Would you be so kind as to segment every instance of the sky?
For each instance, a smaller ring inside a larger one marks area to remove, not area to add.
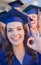
[[[22,0],[24,3],[28,3],[26,2],[31,3],[34,1],[38,1],[38,5],[41,6],[41,0]]]
[[[41,5],[41,0],[38,0],[40,7]]]
[[[28,2],[29,2],[29,3],[33,1],[31,0],[21,0],[25,2],[25,3]]]

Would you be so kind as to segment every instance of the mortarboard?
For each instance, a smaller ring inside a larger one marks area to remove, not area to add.
[[[4,12],[0,12],[0,20],[2,16],[8,12],[6,11],[2,11]]]
[[[0,16],[5,14],[7,11],[2,11],[4,12],[0,12]]]
[[[14,1],[10,3],[8,3],[10,6],[15,7],[19,7],[24,4],[19,0],[15,0],[17,1]]]
[[[4,16],[5,13],[6,15],[7,11],[4,11],[0,13],[0,19]],[[2,20],[0,20],[0,21],[1,21]]]
[[[0,21],[4,22],[6,24],[12,21],[19,21],[25,24],[29,22],[27,21],[32,21],[32,19],[23,13],[15,9],[13,9],[11,10],[5,14],[1,16],[3,17],[0,17]],[[15,18],[16,17],[18,18]],[[21,21],[21,19],[22,19],[22,20]]]
[[[33,5],[30,5],[28,6],[22,11],[25,12],[28,14],[38,14],[38,10],[41,10],[41,7]]]

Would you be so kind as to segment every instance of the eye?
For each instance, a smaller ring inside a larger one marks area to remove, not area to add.
[[[32,16],[32,18],[35,18],[35,16]]]
[[[12,32],[14,30],[8,30],[8,32]]]
[[[18,31],[19,29],[19,31],[23,29],[19,28],[17,28]]]

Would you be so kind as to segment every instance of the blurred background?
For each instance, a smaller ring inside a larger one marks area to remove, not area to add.
[[[7,4],[16,0],[0,0],[0,12],[5,10],[9,10],[10,8],[11,7]],[[28,4],[32,3],[34,1],[39,1],[37,0],[21,0],[23,3],[27,5]]]
[[[4,10],[6,10],[6,7],[8,11],[10,8],[10,6],[8,6],[8,2],[9,3],[17,0],[0,0],[0,12]],[[37,1],[39,6],[41,6],[41,0],[21,0],[23,3],[27,5],[34,2],[35,1]]]
[[[4,11],[9,11],[11,8],[11,6],[7,4],[14,1],[17,1],[15,0],[0,0],[0,13]],[[34,4],[32,3],[36,4],[36,1],[38,2],[37,3],[41,8],[41,0],[26,0],[21,0],[21,2],[22,2],[26,5],[21,7],[23,9],[29,4],[31,3]],[[41,34],[41,15],[40,16],[40,24],[39,22],[40,26],[40,30],[39,28]],[[39,13],[41,14],[41,12]]]

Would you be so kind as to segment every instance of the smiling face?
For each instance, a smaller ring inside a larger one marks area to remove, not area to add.
[[[11,22],[7,24],[7,36],[12,45],[15,45],[22,44],[24,39],[24,31],[23,26],[21,22]]]
[[[38,19],[38,15],[36,14],[29,14],[28,16],[34,20],[30,22],[29,23],[30,27],[32,28],[36,28],[37,27]]]

